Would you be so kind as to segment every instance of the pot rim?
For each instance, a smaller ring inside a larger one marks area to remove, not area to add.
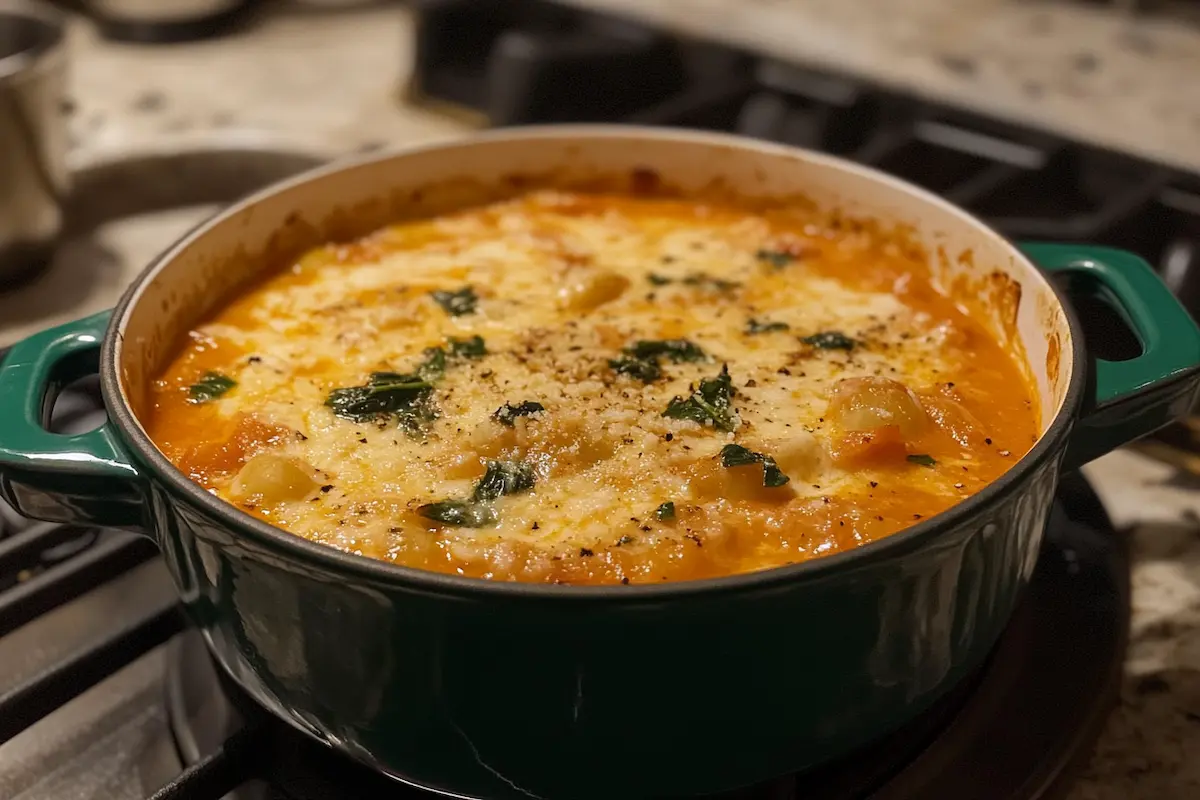
[[[1063,452],[1086,383],[1086,349],[1078,319],[1059,288],[1016,247],[983,221],[923,188],[870,167],[831,155],[728,133],[649,126],[590,124],[520,126],[385,150],[330,162],[273,184],[238,201],[196,226],[148,264],[125,292],[113,312],[103,344],[100,365],[102,395],[108,412],[126,444],[134,449],[152,476],[237,533],[302,563],[329,570],[372,585],[403,584],[435,594],[480,595],[555,601],[586,600],[636,602],[755,589],[768,589],[793,580],[817,580],[839,571],[845,573],[878,559],[902,555],[924,546],[938,535],[1013,492],[1032,471]],[[789,565],[704,579],[672,581],[645,585],[577,586],[483,579],[419,569],[348,553],[307,539],[252,516],[194,483],[166,458],[148,436],[126,400],[118,369],[127,318],[144,290],[161,268],[219,223],[243,212],[266,198],[339,172],[418,153],[504,140],[568,139],[573,137],[659,139],[723,146],[778,157],[796,157],[868,178],[905,193],[971,225],[981,236],[998,242],[1045,283],[1065,313],[1071,341],[1071,376],[1060,408],[1034,446],[1005,473],[973,495],[946,510],[860,548]]]

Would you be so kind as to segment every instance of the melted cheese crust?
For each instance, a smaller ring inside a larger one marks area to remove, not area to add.
[[[326,245],[248,291],[195,331],[155,385],[145,422],[150,435],[174,464],[208,490],[283,529],[338,549],[413,567],[497,579],[585,584],[632,583],[710,577],[793,563],[865,545],[948,508],[996,479],[1032,446],[1039,430],[1033,392],[1016,356],[932,286],[923,256],[875,234],[801,210],[756,211],[668,199],[545,191],[436,218],[394,225],[355,243]],[[487,344],[482,358],[451,358],[431,394],[438,416],[419,434],[408,434],[391,415],[359,422],[337,417],[325,401],[336,388],[363,385],[373,371],[413,372],[429,348],[477,335]],[[831,394],[844,378],[887,377],[914,391],[921,424],[862,429],[861,418],[831,413]],[[535,472],[536,486],[492,501],[495,524],[458,528],[423,516],[425,503],[468,498],[489,461],[526,462]],[[719,373],[724,364],[734,387],[734,431],[662,415],[671,400]],[[659,357],[662,377],[649,383],[614,371],[609,362],[637,340],[687,339],[708,355],[696,363]],[[762,465],[722,467],[721,450],[731,442],[773,458],[790,481],[782,487],[764,486]],[[430,294],[470,286],[479,300],[473,313],[450,315]],[[209,402],[195,402],[189,388],[210,371],[230,377],[236,386]],[[499,407],[537,401],[545,410],[502,425],[492,417]],[[853,340],[851,349],[821,348],[803,338],[835,331]],[[748,334],[749,320],[788,326]],[[675,518],[659,519],[657,508],[673,502]],[[283,457],[263,468],[262,453]]]

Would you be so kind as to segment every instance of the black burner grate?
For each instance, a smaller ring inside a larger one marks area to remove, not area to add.
[[[416,55],[408,98],[459,107],[491,126],[570,121],[613,121],[722,130],[829,152],[877,167],[925,187],[974,212],[1011,238],[1101,243],[1133,250],[1155,265],[1195,317],[1200,317],[1200,178],[1053,135],[902,96],[867,83],[762,58],[713,43],[684,39],[547,0],[422,0],[417,3]]]

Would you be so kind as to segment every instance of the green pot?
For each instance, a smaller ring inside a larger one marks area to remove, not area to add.
[[[219,665],[259,703],[307,734],[401,780],[467,797],[631,798],[712,793],[820,764],[888,733],[920,713],[985,660],[1032,572],[1058,474],[1185,415],[1200,387],[1200,332],[1150,269],[1133,255],[1100,248],[1046,245],[1014,247],[976,220],[926,192],[877,172],[822,155],[723,135],[607,126],[565,126],[500,132],[320,169],[243,201],[187,235],[145,271],[114,311],[41,333],[15,346],[0,372],[0,493],[24,514],[57,521],[86,521],[147,531],[158,542],[179,590]],[[403,568],[326,549],[253,518],[193,485],[154,448],[132,412],[175,342],[236,287],[305,246],[368,231],[405,213],[428,213],[513,190],[515,174],[564,184],[647,172],[687,190],[719,184],[749,196],[795,194],[911,226],[928,245],[974,258],[950,259],[955,270],[996,270],[1021,292],[1013,324],[1036,377],[1044,422],[1041,440],[1006,475],[964,503],[875,544],[808,563],[719,579],[648,586],[589,588],[489,582]],[[1043,272],[1071,272],[1074,287],[1101,295],[1123,315],[1142,343],[1142,355],[1121,363],[1089,359],[1081,331]],[[98,368],[111,421],[93,432],[65,437],[44,430],[56,388]]]

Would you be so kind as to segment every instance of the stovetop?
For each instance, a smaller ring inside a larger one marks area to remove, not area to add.
[[[1144,254],[1193,313],[1200,311],[1200,178],[1152,163],[889,92],[864,82],[797,67],[712,43],[681,38],[544,0],[420,0],[417,9],[416,65],[406,97],[482,125],[608,120],[726,130],[825,150],[894,172],[977,212],[1011,238],[1108,243]],[[0,797],[15,800],[79,798],[216,800],[231,791],[238,800],[426,796],[380,780],[269,719],[222,682],[181,611],[168,577],[150,542],[134,534],[31,522],[0,508]],[[1051,797],[1063,789],[1105,717],[1122,663],[1129,610],[1127,557],[1094,493],[1075,475],[1064,480],[1035,580],[993,658],[975,680],[928,717],[839,767],[815,775],[782,778],[736,795],[745,800],[852,797],[1005,800]],[[239,155],[228,192],[202,192],[205,203],[245,191],[246,173],[263,182],[307,163],[264,153]],[[100,417],[94,379],[67,391],[56,406],[54,425],[65,431],[86,429]],[[117,179],[107,197],[123,197],[154,181],[143,165]],[[187,179],[169,184],[189,187],[211,172],[201,157]]]

